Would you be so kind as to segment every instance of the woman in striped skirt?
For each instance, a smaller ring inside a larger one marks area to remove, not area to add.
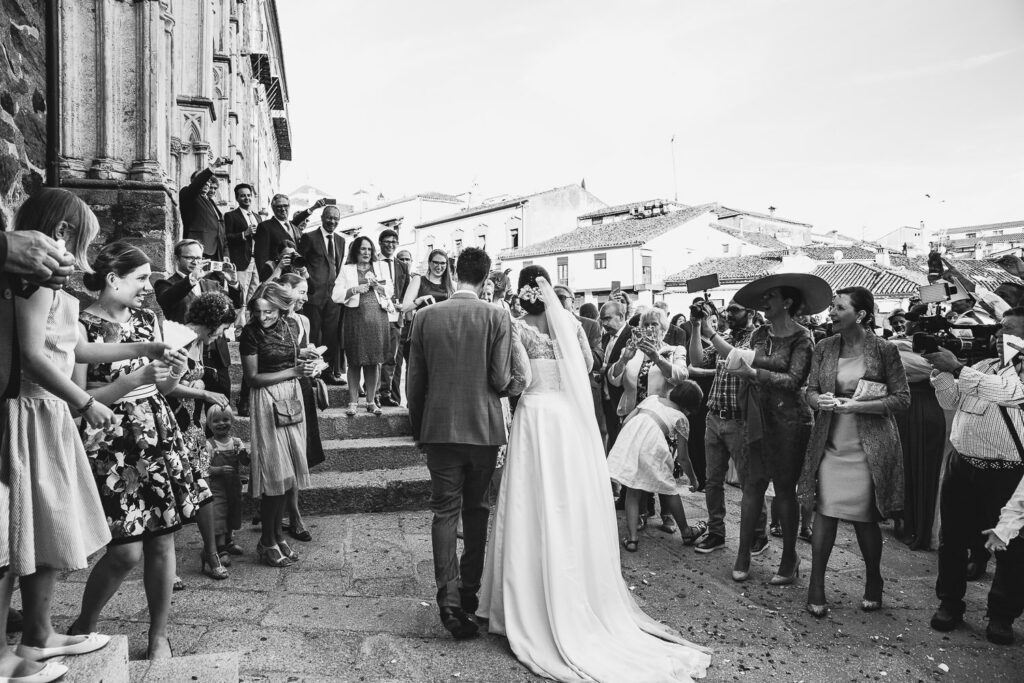
[[[288,566],[299,558],[284,539],[281,530],[287,495],[292,488],[303,489],[309,486],[309,473],[306,458],[306,426],[299,378],[310,377],[316,372],[317,359],[301,360],[299,354],[302,332],[299,323],[287,314],[293,303],[290,293],[278,283],[268,282],[260,286],[249,303],[250,321],[242,331],[239,348],[245,378],[250,388],[251,462],[250,495],[260,498],[262,533],[256,552],[265,564],[276,567]]]

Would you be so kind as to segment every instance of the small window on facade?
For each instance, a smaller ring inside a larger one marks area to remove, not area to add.
[[[523,264],[523,268],[525,268],[533,265],[533,262],[531,261],[524,261]]]
[[[967,239],[971,239],[976,238],[977,234],[978,233],[967,233],[966,236]]]
[[[557,277],[560,284],[568,286],[569,272],[568,257],[558,257],[557,262]]]
[[[592,225],[601,225],[603,222],[603,217],[597,217],[592,219]]]
[[[722,252],[727,254],[730,250],[730,245],[727,243],[723,243],[722,246]]]
[[[511,248],[515,249],[519,247],[519,232],[518,228],[514,228],[510,230]]]
[[[642,256],[642,272],[643,282],[649,285],[652,281],[652,260],[651,256]]]
[[[598,253],[594,255],[594,269],[607,269],[607,257],[606,253]]]
[[[463,243],[462,239],[456,239],[455,242],[455,249],[456,253],[462,252],[461,251],[463,247]]]

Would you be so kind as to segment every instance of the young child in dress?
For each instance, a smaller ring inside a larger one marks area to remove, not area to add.
[[[703,397],[702,391],[694,381],[686,380],[673,388],[668,397],[650,396],[640,403],[624,422],[619,436],[608,457],[608,466],[611,479],[628,488],[625,500],[627,538],[622,542],[625,549],[631,552],[637,551],[640,499],[644,492],[663,494],[662,502],[681,529],[684,543],[691,546],[707,529],[706,521],[694,526],[688,525],[681,499],[678,493],[684,475],[689,481],[690,490],[694,491],[697,480],[688,454],[689,422],[687,416],[699,410]]]
[[[242,555],[243,549],[233,541],[233,531],[241,529],[242,501],[242,470],[250,464],[249,455],[240,438],[231,436],[234,420],[234,414],[230,407],[211,406],[207,414],[207,424],[213,436],[205,443],[209,453],[209,483],[213,496],[214,528],[216,540],[222,563],[229,564],[228,555]]]

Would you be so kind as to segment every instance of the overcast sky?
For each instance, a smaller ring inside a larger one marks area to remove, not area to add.
[[[389,198],[425,191],[473,192],[475,197],[525,194],[585,180],[588,189],[609,205],[674,195],[671,140],[674,134],[679,201],[691,204],[717,201],[731,207],[764,212],[772,204],[781,216],[868,238],[925,219],[932,228],[1024,219],[1024,2],[1017,0],[784,0],[753,2],[670,0],[433,0],[278,0],[290,100],[293,161],[284,165],[283,191],[310,182],[346,201],[357,188],[374,189]]]

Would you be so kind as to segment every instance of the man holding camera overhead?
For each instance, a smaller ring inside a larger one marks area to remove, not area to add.
[[[345,239],[335,232],[341,217],[340,211],[336,205],[327,204],[327,199],[321,199],[313,205],[313,209],[324,206],[320,228],[303,234],[298,244],[298,252],[305,262],[309,275],[309,298],[302,311],[310,320],[310,341],[317,346],[324,345],[328,348],[322,359],[330,365],[330,373],[324,380],[336,384],[345,384],[342,374],[341,347],[341,328],[342,304],[335,303],[331,297],[335,281],[345,257]]]
[[[215,169],[231,163],[226,157],[217,157],[211,166],[193,173],[189,184],[179,191],[179,206],[183,227],[183,236],[198,241],[202,246],[203,255],[208,259],[222,261],[227,255],[227,245],[224,225],[220,211],[213,200],[208,195],[217,188],[219,182],[215,176]]]
[[[962,622],[965,609],[968,549],[976,544],[977,536],[998,523],[1001,507],[1007,503],[1024,474],[1024,418],[1020,409],[1024,402],[1024,359],[1019,352],[1024,346],[1019,339],[1024,336],[1024,306],[1005,311],[997,341],[998,357],[967,366],[945,347],[924,356],[934,369],[931,380],[939,403],[945,410],[955,410],[950,441],[954,447],[941,485],[940,506],[942,522],[936,592],[941,604],[931,619],[932,629],[949,632]],[[1024,539],[1014,538],[1006,549],[996,553],[996,569],[988,599],[988,641],[998,644],[1012,644],[1014,637],[1011,623],[1024,611],[1024,588],[1021,583],[1024,572]],[[1018,338],[1015,345],[1007,338],[1008,334]]]

